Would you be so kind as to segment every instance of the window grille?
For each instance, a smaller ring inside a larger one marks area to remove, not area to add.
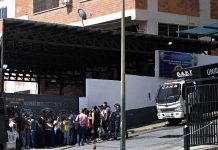
[[[33,12],[35,13],[47,10],[61,6],[60,5],[60,0],[34,0],[33,3]]]

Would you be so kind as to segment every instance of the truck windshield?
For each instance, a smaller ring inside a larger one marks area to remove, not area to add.
[[[181,93],[181,85],[179,84],[169,84],[161,86],[158,92],[157,98],[156,99],[158,103],[167,103],[174,102],[178,100]]]

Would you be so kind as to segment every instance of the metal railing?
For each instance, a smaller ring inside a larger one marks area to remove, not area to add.
[[[186,101],[187,121],[187,126],[188,128],[184,134],[188,135],[189,136],[184,136],[184,140],[189,146],[202,145],[213,145],[218,144],[218,83],[214,83],[210,81],[210,82],[206,84],[205,80],[204,83],[199,84],[195,84],[186,87],[186,97],[187,103]]]

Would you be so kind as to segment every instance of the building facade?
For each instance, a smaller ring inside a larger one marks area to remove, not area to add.
[[[199,26],[218,21],[218,2],[215,0],[126,0],[126,22],[127,30],[141,32],[149,34],[173,36],[183,36],[178,34],[174,31],[177,31]],[[109,0],[43,0],[2,0],[0,3],[1,10],[7,7],[7,17],[27,19],[31,20],[47,22],[66,24],[79,26],[83,26],[81,19],[78,14],[78,9],[82,9],[85,11],[87,19],[83,21],[84,25],[109,29],[120,29],[121,11],[121,1],[116,0],[112,2]],[[4,18],[2,10],[0,16],[0,17]]]

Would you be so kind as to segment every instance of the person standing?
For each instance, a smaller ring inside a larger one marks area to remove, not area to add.
[[[70,137],[69,136],[69,121],[67,117],[65,115],[62,126],[62,131],[64,135],[64,145],[69,145],[70,144],[69,141]]]
[[[48,118],[47,121],[45,128],[45,139],[46,147],[50,148],[52,144],[52,137],[53,125],[51,121],[51,118]]]
[[[77,141],[79,147],[81,143],[81,145],[84,145],[85,140],[86,128],[86,127],[88,123],[88,119],[87,115],[84,114],[84,109],[82,109],[76,119],[76,122],[78,122],[78,126]]]
[[[69,117],[69,144],[72,145],[73,145],[74,141],[73,142],[74,137],[73,139],[75,132],[75,126],[74,128],[75,120],[75,116],[74,112],[71,112],[70,116]]]
[[[120,105],[118,104],[116,104],[114,105],[115,109],[114,115],[115,127],[114,138],[117,139],[118,135],[120,132],[120,122],[121,118],[120,109]]]
[[[97,106],[95,106],[93,107],[92,118],[92,124],[94,132],[94,136],[95,142],[98,138],[98,129],[100,126],[100,112]]]
[[[45,133],[46,121],[43,115],[41,114],[40,113],[38,120],[38,127],[39,125],[37,136],[37,147],[40,148],[44,148],[45,146]]]
[[[19,126],[20,135],[22,143],[22,148],[24,149],[26,145],[26,120],[24,115],[23,113],[20,119],[20,128]]]
[[[88,117],[87,131],[87,140],[90,141],[91,141],[93,136],[92,135],[92,128],[93,130],[92,121],[92,112],[90,109]]]
[[[109,105],[108,107],[108,103],[105,101],[102,106],[103,106],[102,114],[103,116],[102,122],[102,126],[106,134],[106,138],[109,138],[109,128],[110,122],[109,118],[110,120],[111,109]]]
[[[37,125],[38,123],[35,119],[33,115],[31,115],[30,118],[30,127],[31,131],[30,129],[31,135],[31,143],[33,148],[37,147],[36,146],[36,135]]]
[[[29,149],[30,148],[31,138],[31,120],[30,116],[27,116],[26,119],[26,148]]]
[[[61,146],[61,122],[60,117],[57,117],[56,121],[55,119],[53,123],[54,129],[54,134],[55,138],[54,136],[55,140],[55,146]]]

